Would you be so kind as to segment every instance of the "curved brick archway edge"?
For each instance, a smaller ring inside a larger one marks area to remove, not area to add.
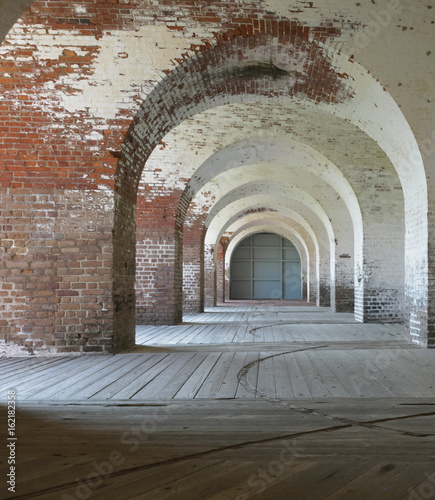
[[[237,220],[243,222],[245,214],[259,210],[257,214],[260,218],[263,213],[264,207],[275,212],[275,216],[284,215],[290,216],[293,211],[290,206],[304,205],[305,210],[298,212],[298,215],[311,216],[316,226],[314,230],[315,236],[313,240],[314,252],[310,259],[313,265],[312,276],[316,283],[312,285],[313,299],[320,301],[320,287],[323,291],[322,305],[331,305],[330,294],[331,282],[334,282],[335,270],[334,237],[334,232],[329,220],[318,204],[305,193],[290,189],[286,192],[277,190],[270,196],[264,194],[260,195],[244,197],[229,205],[223,211],[227,214],[220,213],[222,221],[226,221],[217,237],[220,240],[228,226],[232,224]],[[216,239],[215,235],[210,237],[207,231],[205,248],[214,248]],[[303,242],[308,243],[308,239],[306,236]],[[214,235],[213,227],[209,226]],[[218,224],[219,229],[222,224]]]
[[[238,36],[237,32],[219,39],[217,44],[195,55],[183,62],[162,81],[149,96],[134,119],[123,145],[116,178],[114,241],[114,311],[115,350],[134,343],[134,310],[135,306],[134,281],[135,204],[141,173],[147,159],[166,133],[186,119],[206,109],[227,103],[263,98],[296,97],[329,104],[338,104],[352,98],[353,91],[347,87],[348,79],[335,70],[321,45],[325,38],[337,34],[335,29],[310,29],[288,22],[278,37],[273,31],[254,36]],[[181,287],[182,273],[181,264],[174,270],[175,276],[168,277],[178,283],[168,305],[174,309],[173,323],[181,321],[182,313],[181,307],[182,301]],[[176,226],[174,238],[175,252],[175,262],[181,262],[182,233],[182,227]],[[168,226],[174,223],[168,217]],[[186,210],[189,203],[186,199]]]
[[[274,182],[284,185],[287,191],[283,196],[288,199],[292,197],[291,185],[299,186],[299,182],[304,179],[305,190],[317,199],[325,197],[326,185],[335,191],[329,191],[327,197],[330,203],[338,203],[337,197],[343,205],[328,214],[334,221],[334,231],[337,224],[342,228],[338,232],[340,244],[334,244],[332,250],[329,244],[323,244],[322,257],[322,284],[328,278],[326,284],[322,289],[333,292],[338,285],[336,279],[332,287],[329,278],[329,267],[335,263],[329,259],[330,250],[334,251],[338,257],[341,253],[354,256],[354,247],[361,246],[355,250],[356,255],[362,255],[362,239],[363,231],[361,210],[354,191],[344,175],[328,158],[306,145],[292,139],[289,135],[268,137],[254,135],[236,142],[231,142],[206,159],[194,173],[180,199],[176,215],[176,220],[180,227],[184,224],[183,241],[183,312],[200,312],[202,295],[201,290],[201,266],[195,263],[202,260],[190,246],[186,246],[186,234],[190,234],[192,226],[201,221],[207,231],[204,241],[208,249],[214,248],[213,256],[218,255],[220,237],[229,223],[241,216],[232,201],[243,203],[242,197],[248,195],[262,196],[270,190]],[[343,296],[345,290],[347,307],[353,310],[351,303],[354,270],[349,265],[355,261],[352,257],[346,260],[346,276],[341,279],[339,286]],[[210,232],[209,226],[220,207],[224,208],[231,203],[231,209]],[[322,305],[334,305],[329,292],[322,295]],[[316,178],[324,181],[324,189],[315,190]],[[192,198],[187,221],[183,209]],[[253,201],[252,212],[259,210],[257,201],[251,197]],[[297,203],[295,209],[299,210],[301,206],[296,198],[292,201]],[[319,255],[317,247],[317,258],[312,260],[319,266]],[[273,195],[270,199],[273,206],[277,199]],[[358,234],[359,239],[354,241],[353,234]],[[271,208],[271,204],[266,204],[264,208]],[[142,293],[141,287],[137,285],[137,290]],[[313,286],[312,290],[318,290],[318,286]],[[265,179],[265,170],[267,174],[267,183]],[[319,275],[313,271],[312,276]]]
[[[346,73],[341,73],[336,60],[334,65],[322,42],[333,33],[305,28],[289,23],[288,32],[274,37],[274,33],[265,33],[255,36],[237,37],[227,40],[221,38],[217,44],[184,61],[163,80],[148,97],[135,118],[124,143],[117,171],[116,188],[114,241],[115,253],[114,266],[115,288],[114,292],[115,320],[115,335],[122,336],[123,340],[114,344],[131,345],[134,337],[134,236],[135,232],[134,207],[140,176],[147,159],[154,148],[170,130],[189,117],[211,107],[241,101],[253,101],[264,98],[292,97],[307,100],[329,108],[332,113],[345,116],[358,86],[355,78]],[[407,201],[415,206],[427,203],[427,199],[420,194],[426,189],[422,182],[421,157],[415,154],[415,140],[408,140],[404,149],[400,148],[396,158],[392,151],[385,150],[398,171]],[[358,110],[365,115],[362,127],[375,134],[382,135],[379,131],[370,130],[370,120],[376,120],[377,116],[368,118],[366,111]],[[402,116],[394,102],[387,97],[385,106],[393,109],[387,116]],[[174,302],[181,304],[181,269],[175,279],[180,285],[175,291]],[[424,301],[417,301],[414,295],[411,306],[418,304],[419,309],[427,307],[427,291],[423,291]],[[175,246],[181,248],[182,227],[175,227]],[[419,231],[428,222],[424,220],[421,226],[407,229],[408,241],[412,232]],[[371,80],[374,88],[379,92],[379,85],[366,73],[362,73],[362,79]],[[402,135],[412,135],[405,121],[401,131]],[[415,173],[412,184],[403,185],[404,179]],[[407,291],[411,294],[413,284],[408,271],[407,276],[409,284]],[[411,166],[405,161],[411,154],[414,160]],[[426,256],[422,254],[420,264],[424,267]],[[352,121],[358,122],[358,115],[353,112]],[[174,319],[181,319],[181,307]],[[418,315],[420,311],[410,311],[411,315]],[[400,144],[400,133],[395,141]],[[379,143],[387,143],[384,137]]]
[[[232,253],[241,241],[246,238],[260,232],[270,232],[275,233],[289,240],[296,248],[301,258],[303,290],[302,299],[308,301],[312,300],[318,303],[318,297],[317,290],[313,290],[310,298],[310,252],[304,240],[299,232],[284,222],[265,221],[260,219],[256,221],[246,224],[241,227],[227,240],[225,240],[226,245],[220,262],[217,263],[218,277],[222,282],[223,298],[229,297],[230,267]],[[219,292],[219,282],[217,288]],[[220,298],[218,293],[218,303]],[[221,276],[218,275],[220,270]]]
[[[153,150],[170,130],[186,119],[209,108],[228,103],[266,98],[293,97],[310,100],[314,103],[338,104],[346,102],[354,96],[353,90],[348,84],[348,76],[342,74],[334,67],[321,43],[326,34],[313,30],[313,38],[310,37],[310,29],[288,22],[292,27],[292,35],[275,39],[271,33],[243,38],[237,37],[218,43],[183,62],[162,81],[148,97],[134,119],[123,146],[122,155],[117,169],[116,191],[125,198],[135,202],[140,177],[145,162]]]
[[[248,228],[260,226],[267,232],[267,228],[272,226],[276,227],[285,228],[288,234],[295,236],[295,240],[288,238],[295,244],[307,267],[307,276],[313,280],[312,287],[313,297],[318,298],[319,271],[320,255],[320,246],[317,235],[311,226],[301,215],[290,209],[282,207],[278,210],[269,208],[259,207],[259,211],[253,210],[246,211],[235,215],[221,230],[219,240],[214,247],[213,255],[219,255],[219,250],[222,246],[222,242],[227,242],[224,258],[226,262],[225,266],[230,265],[228,260],[234,248],[234,242],[238,235]]]
[[[424,169],[416,141],[403,115],[391,97],[364,68],[329,49],[327,43],[339,33],[338,28],[309,27],[272,15],[260,23],[253,18],[228,22],[222,19],[203,20],[187,2],[183,18],[204,25],[213,22],[216,29],[208,25],[200,45],[192,46],[188,53],[199,51],[196,55],[175,60],[169,67],[176,68],[156,84],[137,114],[123,147],[116,177],[115,220],[111,213],[112,194],[108,188],[103,201],[108,205],[106,221],[114,224],[114,268],[111,261],[107,265],[107,277],[112,279],[105,289],[111,295],[114,282],[115,336],[115,351],[130,343],[134,319],[131,308],[134,303],[132,280],[134,264],[134,208],[138,178],[150,152],[175,125],[203,110],[222,104],[240,101],[251,101],[289,96],[356,124],[382,147],[396,168],[403,188],[407,210],[406,241],[406,280],[407,312],[417,341],[424,344],[426,340],[428,296],[427,193]],[[81,2],[61,2],[50,0],[35,2],[35,9],[27,13],[15,36],[28,26],[50,28],[53,24],[61,39],[65,32],[86,33],[97,39],[116,26],[103,12],[116,13],[122,29],[136,28],[138,21],[121,13],[123,6],[112,1],[95,0],[96,17],[91,27],[65,15],[67,11],[72,15]],[[95,164],[96,172],[85,178],[91,166],[74,170],[68,147],[64,154],[58,154],[55,168],[32,170],[32,156],[29,161],[28,177],[32,176],[33,185],[45,188],[94,190],[101,180],[107,186],[114,185],[112,167],[116,162],[107,151],[104,156],[110,168]],[[18,0],[13,7],[3,10],[0,29],[7,30],[25,7],[32,2]],[[87,166],[85,158],[93,156],[91,150],[86,152],[78,147],[76,156]],[[61,118],[49,114],[45,131],[51,130],[52,120],[62,122]],[[26,98],[23,102],[23,121],[33,101]],[[51,93],[53,107],[65,88]],[[111,304],[104,309],[108,325],[112,317]],[[146,10],[152,5],[144,0],[140,7]],[[19,175],[14,173],[5,177],[5,183]],[[51,79],[51,64],[43,76]],[[126,113],[125,128],[133,115]],[[18,161],[14,164],[23,169],[24,162]],[[82,69],[89,69],[84,57]],[[94,204],[90,196],[88,213]],[[66,286],[60,274],[56,279]],[[59,59],[75,56],[63,54]],[[174,225],[168,216],[168,227]],[[109,255],[111,241],[105,251]],[[107,328],[107,337],[113,329]],[[113,340],[106,338],[107,346]],[[54,329],[50,324],[46,331]],[[57,136],[53,134],[53,145]]]

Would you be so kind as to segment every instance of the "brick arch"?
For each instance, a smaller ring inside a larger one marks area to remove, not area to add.
[[[312,259],[317,261],[319,257],[319,243],[316,235],[313,229],[306,219],[293,210],[288,208],[282,208],[278,211],[264,209],[260,207],[261,212],[253,213],[249,210],[241,214],[235,214],[221,230],[214,248],[215,248],[215,254],[222,238],[228,238],[231,240],[238,231],[247,224],[267,221],[272,222],[275,220],[290,223],[294,222],[303,228],[308,236],[304,239],[305,245],[309,244],[313,246]]]
[[[139,181],[147,158],[168,132],[184,120],[206,109],[222,104],[271,98],[290,97],[334,104],[342,103],[352,98],[353,92],[348,86],[349,80],[333,67],[323,48],[324,39],[336,33],[334,29],[323,28],[315,30],[289,22],[277,37],[272,28],[265,26],[265,32],[258,35],[240,36],[235,30],[231,35],[220,37],[216,44],[182,62],[161,81],[149,95],[133,120],[123,145],[117,169],[115,187],[114,252],[114,329],[119,340],[116,344],[121,348],[134,342],[135,315],[134,274],[135,206]],[[182,227],[176,223],[174,237],[174,261],[179,263],[170,279],[175,281],[174,295],[170,300],[169,308],[175,307],[170,321],[179,322],[182,316],[181,266]],[[186,198],[185,202],[186,210],[189,203]]]
[[[335,241],[334,230],[328,217],[319,203],[304,191],[296,188],[291,189],[287,187],[286,189],[279,185],[272,185],[269,189],[269,193],[244,196],[228,204],[223,203],[223,208],[214,212],[214,216],[210,221],[205,239],[205,248],[212,247],[219,236],[220,230],[224,229],[228,220],[234,219],[250,210],[254,211],[259,210],[261,214],[264,208],[279,212],[288,208],[297,209],[300,214],[306,214],[310,219],[311,225],[315,225],[316,238],[321,249],[319,257],[316,261],[316,274],[319,278],[317,282],[317,296],[322,296],[322,305],[330,305],[334,298],[332,285],[335,281]]]
[[[288,189],[288,197],[291,198],[290,194],[295,190],[299,193],[309,193],[311,197],[320,200],[320,195],[323,195],[329,199],[333,196],[330,193],[336,194],[332,187],[327,191],[324,187],[309,192],[310,182],[314,176],[307,175],[304,168],[300,167],[299,172],[295,172],[292,168],[285,169],[289,174],[289,179],[285,178],[282,171],[278,171],[277,176],[274,169],[276,165],[270,165],[272,171],[268,173],[266,180],[264,176],[260,176],[255,170],[249,168],[245,169],[240,169],[244,177],[240,180],[234,180],[233,185],[224,185],[224,189],[221,190],[215,201],[208,209],[208,214],[204,221],[205,228],[208,228],[214,217],[225,207],[238,199],[254,195],[266,195],[270,192],[275,192],[279,184],[280,189],[277,191],[284,192]],[[346,212],[346,206],[340,199],[334,200],[336,204],[328,206],[328,212],[329,220],[333,218],[334,233],[338,230],[345,231],[351,235],[360,229],[358,227],[354,228],[351,215]],[[333,215],[340,211],[344,212],[346,225]],[[305,174],[301,177],[307,176],[305,184],[300,184],[301,172]],[[320,209],[321,202],[316,205]],[[319,210],[317,214],[322,217]],[[305,197],[305,202],[309,199]],[[262,167],[267,165],[259,165]]]
[[[336,106],[327,100],[320,100],[318,106],[360,125],[370,136],[376,137],[400,173],[401,182],[404,187],[407,207],[407,295],[415,334],[425,331],[427,320],[427,302],[428,298],[427,275],[428,268],[427,243],[427,191],[422,160],[412,133],[403,116],[391,98],[374,79],[353,62],[347,65],[346,73],[338,69],[343,61],[322,45],[325,39],[334,35],[334,30],[308,28],[283,20],[274,19],[265,23],[265,28],[259,27],[257,31],[276,40],[296,46],[311,43],[312,54],[316,56],[316,47],[320,48],[318,63],[326,59],[341,79],[353,86],[360,99],[348,99],[345,106]],[[118,178],[125,180],[126,191],[120,190],[116,195],[116,208],[114,237],[115,253],[115,296],[116,328],[132,315],[128,305],[132,302],[131,283],[131,269],[134,265],[133,250],[134,241],[132,201],[129,197],[129,181],[135,177],[121,158]],[[255,24],[248,22],[244,31],[241,27],[231,26],[231,33],[223,34],[222,25],[218,29],[221,39],[217,38],[216,45],[231,42],[236,38],[249,39],[255,30]],[[249,100],[255,95],[265,97],[256,88],[263,89],[260,81],[258,86],[252,72],[259,69],[255,58],[255,66],[245,62],[241,57],[242,75],[250,77],[249,94],[237,94],[238,98],[243,95]],[[165,83],[178,83],[173,79],[165,79],[156,87],[163,92],[152,95],[158,99],[153,103],[148,99],[145,105],[157,108],[165,115],[165,109],[159,106],[158,100],[174,91],[176,95],[177,87],[165,89]],[[280,67],[274,61],[271,67],[270,60],[260,64],[264,78],[269,82],[280,81]],[[137,120],[133,128],[138,132],[138,128],[144,126],[145,134],[142,139],[148,140],[146,132],[166,121],[171,123],[172,117],[164,116],[150,125]],[[70,9],[76,2],[59,2],[52,0],[39,3],[48,13],[58,5]],[[202,102],[205,106],[212,106],[217,94],[207,96]],[[85,180],[82,186],[94,189],[96,183]],[[196,69],[185,61],[180,64],[185,69]],[[175,120],[183,120],[183,112],[174,113]],[[292,96],[307,98],[303,92],[294,92]],[[150,135],[149,145],[155,144],[156,137]],[[297,68],[292,76],[297,80],[299,76]],[[111,8],[115,5],[111,0],[106,1]],[[215,48],[203,48],[203,54]],[[129,345],[131,338],[121,342]],[[55,18],[51,20],[46,16],[48,26]],[[187,114],[197,112],[193,107]],[[59,184],[59,189],[64,189],[65,184]],[[214,76],[207,70],[205,75]],[[199,64],[197,76],[202,69]],[[258,56],[253,47],[253,56]],[[167,102],[176,103],[174,98]],[[142,168],[140,160],[137,169]],[[194,63],[199,62],[195,55]],[[207,64],[206,58],[200,59]],[[235,99],[236,93],[230,93]],[[206,90],[206,85],[199,86]],[[75,181],[71,186],[77,187]],[[60,167],[59,172],[64,173]]]
[[[124,144],[117,170],[115,205],[115,255],[119,255],[119,266],[115,267],[115,279],[121,283],[121,293],[115,289],[115,306],[123,323],[131,313],[123,314],[125,298],[133,287],[132,274],[128,272],[130,258],[134,251],[130,245],[128,249],[125,243],[134,239],[133,214],[137,188],[142,170],[147,158],[155,147],[169,131],[184,120],[206,109],[227,103],[282,97],[304,99],[356,124],[363,123],[363,130],[371,137],[383,144],[401,179],[406,199],[420,211],[422,203],[427,203],[423,181],[421,156],[414,155],[413,171],[420,172],[417,180],[404,185],[402,180],[409,179],[409,167],[404,166],[403,159],[415,152],[416,142],[401,112],[389,96],[383,95],[379,102],[386,117],[374,112],[375,119],[353,99],[357,95],[356,90],[379,97],[381,86],[358,65],[329,52],[323,45],[324,35],[302,29],[299,36],[285,36],[275,37],[270,32],[252,36],[224,37],[215,44],[184,61],[155,87],[134,119]],[[383,126],[393,116],[398,118],[400,133],[389,145],[383,136]],[[424,239],[422,227],[428,222],[424,220],[421,225],[408,229],[407,240],[409,246],[411,232]],[[188,196],[180,202],[187,210]],[[340,72],[341,66],[349,68],[349,73]],[[175,229],[181,234],[182,228],[179,224]],[[427,263],[426,256],[420,255],[421,259]],[[175,297],[175,303],[181,301],[181,297]],[[300,30],[296,29],[290,33],[298,34]],[[420,200],[418,193],[424,195]]]
[[[311,266],[311,284],[312,300],[320,303],[320,290],[323,290],[322,302],[329,305],[330,299],[329,295],[331,262],[330,256],[331,246],[328,242],[327,230],[322,226],[317,216],[308,209],[303,216],[288,206],[276,205],[276,195],[273,200],[260,199],[258,204],[254,204],[257,197],[251,199],[253,204],[246,202],[247,208],[241,208],[239,211],[235,210],[233,214],[221,228],[217,236],[210,239],[210,243],[206,244],[206,249],[214,248],[213,256],[217,254],[213,241],[219,242],[223,236],[232,237],[246,224],[256,224],[261,221],[268,220],[271,224],[284,218],[287,229],[292,228],[298,232],[307,247],[310,257],[309,261]],[[266,206],[260,202],[268,203]],[[321,255],[323,258],[321,263]]]
[[[218,234],[228,220],[237,213],[257,207],[266,207],[269,209],[279,209],[282,207],[291,207],[290,202],[297,203],[307,208],[318,217],[327,236],[327,240],[323,243],[333,249],[335,237],[334,236],[334,229],[325,211],[318,201],[304,191],[294,186],[286,186],[284,189],[281,185],[274,183],[270,183],[266,192],[251,194],[249,190],[261,185],[257,183],[249,183],[244,186],[245,189],[244,194],[237,189],[233,190],[237,193],[230,193],[228,197],[221,200],[210,213],[206,223],[207,231],[205,242],[207,244],[214,245]]]
[[[223,253],[221,242],[241,225],[245,224],[247,219],[258,220],[264,220],[268,217],[269,223],[277,220],[284,221],[288,224],[292,221],[304,234],[309,243],[312,256],[312,262],[314,266],[318,266],[320,252],[317,236],[308,222],[295,211],[284,207],[269,209],[262,207],[253,207],[241,213],[235,213],[225,224],[216,238],[216,244],[207,245],[204,249],[205,231],[207,227],[207,220],[205,214],[211,209],[199,205],[195,207],[198,214],[187,219],[183,237],[183,313],[203,312],[204,302],[204,268],[211,265],[211,257],[219,274],[222,270],[220,265],[216,267],[216,258]],[[206,288],[206,297],[214,295],[215,291],[213,280],[209,276],[207,280],[209,284]],[[218,295],[223,296],[223,291],[220,287],[222,280],[217,279]],[[313,278],[319,274],[313,266],[312,274]],[[311,289],[317,290],[316,281]],[[213,275],[213,271],[209,269],[208,273]],[[213,214],[213,208],[209,213]],[[207,305],[213,305],[212,301]],[[226,236],[221,236],[225,232]],[[196,235],[192,240],[192,235]]]
[[[299,185],[301,177],[306,191],[311,179],[323,181],[324,189],[317,188],[313,195],[318,198],[327,196],[329,200],[334,202],[334,208],[330,207],[328,214],[333,219],[339,243],[335,248],[336,255],[346,254],[351,256],[344,270],[341,260],[336,261],[339,266],[337,272],[340,277],[338,289],[352,294],[354,269],[349,267],[349,263],[355,264],[354,256],[362,259],[363,228],[361,211],[358,200],[353,188],[337,166],[316,150],[291,138],[277,137],[255,137],[233,143],[214,154],[200,166],[190,180],[185,192],[195,193],[189,208],[189,219],[200,218],[207,227],[208,221],[219,208],[219,204],[225,206],[229,200],[228,196],[235,196],[235,190],[260,193],[267,190],[268,183],[279,181],[283,187],[289,184]],[[183,220],[182,210],[178,210],[178,216]],[[210,213],[207,218],[201,214],[206,212]],[[267,180],[263,173],[267,169]],[[348,299],[349,309],[352,309],[351,303]],[[195,204],[195,209],[190,208]]]
[[[186,222],[188,227],[200,221],[207,227],[209,220],[221,206],[225,206],[237,196],[244,195],[243,191],[260,194],[267,191],[269,183],[280,182],[282,186],[293,184],[308,191],[311,181],[321,180],[324,184],[323,190],[317,187],[313,195],[319,199],[326,197],[337,206],[327,213],[333,220],[339,243],[335,247],[336,256],[347,254],[349,258],[344,266],[342,259],[336,260],[338,281],[339,299],[336,304],[337,310],[353,312],[353,299],[346,298],[346,306],[342,304],[341,296],[353,297],[354,255],[362,258],[362,214],[355,191],[339,168],[321,153],[301,142],[294,140],[290,133],[290,137],[253,136],[230,144],[213,154],[198,168],[190,179],[180,201],[177,213],[181,226],[183,220],[185,207],[184,202],[194,195],[189,206]],[[200,281],[190,269],[201,266],[195,263],[200,259],[194,249],[195,259],[191,254],[191,247],[183,246],[188,256],[185,260],[188,277],[183,278],[183,288],[187,285],[190,289],[201,287],[196,284]],[[335,291],[322,279],[325,305],[329,305],[329,290]],[[298,186],[302,178],[304,186]],[[202,276],[201,272],[197,270],[197,275]],[[218,251],[217,244],[215,250],[215,256]],[[209,216],[202,215],[208,212]],[[234,219],[235,215],[227,223]]]
[[[135,201],[141,172],[148,157],[164,136],[179,123],[199,112],[218,105],[245,100],[256,100],[260,98],[295,97],[328,104],[339,104],[351,99],[354,95],[346,75],[342,75],[327,56],[322,43],[329,30],[313,30],[288,21],[288,35],[284,34],[285,28],[279,37],[275,37],[272,32],[245,37],[237,36],[223,36],[211,47],[198,53],[182,62],[161,81],[149,95],[133,120],[126,138],[117,171],[116,189],[119,194],[131,200]]]
[[[287,136],[278,138],[253,136],[247,139],[233,143],[227,147],[223,148],[208,158],[194,174],[189,181],[177,208],[177,217],[181,224],[184,219],[186,204],[192,200],[201,190],[208,189],[207,182],[223,173],[233,169],[258,165],[285,168],[297,168],[311,173],[333,187],[344,201],[351,217],[356,233],[362,235],[363,227],[361,209],[354,189],[338,167],[323,154],[306,144]],[[249,170],[247,175],[250,179]]]
[[[365,161],[360,157],[355,164],[354,159],[350,154],[352,164],[348,164],[349,160],[333,155],[329,148],[322,154],[326,144],[317,144],[318,150],[306,145],[307,139],[294,140],[293,130],[286,128],[284,136],[281,130],[274,130],[267,134],[257,129],[251,137],[245,127],[243,135],[237,127],[237,142],[228,138],[220,150],[213,149],[214,153],[207,157],[202,155],[196,163],[192,155],[185,169],[187,186],[180,201],[177,216],[183,220],[183,211],[194,192],[195,213],[189,204],[189,218],[193,213],[199,217],[211,208],[210,198],[216,198],[232,186],[232,180],[234,176],[234,185],[240,183],[244,177],[251,179],[252,171],[257,167],[267,169],[267,180],[275,175],[274,167],[288,167],[289,176],[291,169],[305,170],[315,175],[334,188],[345,202],[354,222],[355,244],[345,249],[336,248],[336,254],[353,256],[357,271],[372,275],[370,267],[378,257],[372,255],[363,263],[363,237],[370,238],[374,211],[374,199],[372,195],[375,190],[383,192],[384,219],[399,213],[404,215],[404,206],[402,192],[397,174],[385,153],[365,134],[358,129],[359,134],[364,135],[366,147],[370,152]],[[336,273],[340,277],[337,288],[341,297],[353,297],[354,271],[350,265],[351,261],[339,258],[337,262],[341,268]],[[360,285],[358,319],[363,320],[367,317],[366,310],[377,310],[373,307],[364,310],[364,301],[377,290],[377,286],[366,286],[367,294]],[[397,254],[402,253],[404,244],[404,231],[401,227],[400,241],[396,238],[392,247]],[[215,112],[221,118],[225,116],[221,109],[227,109],[229,114],[235,106],[219,107],[207,114],[212,117]],[[350,299],[345,300],[343,312],[354,311]],[[189,124],[180,126],[175,135],[189,130]],[[384,228],[379,236],[371,239],[375,242],[387,236]],[[385,228],[392,232],[397,230],[392,223],[386,223]],[[398,254],[396,268],[402,268],[403,261]],[[358,173],[360,169],[354,167],[360,167],[366,171],[365,177]],[[170,133],[168,140],[169,144],[176,142]],[[372,176],[372,171],[379,170],[380,176]],[[382,159],[380,164],[375,157],[375,151]],[[403,307],[399,303],[395,311],[403,311]],[[343,243],[343,236],[339,235],[338,242]],[[261,173],[254,173],[256,179],[261,177]],[[363,218],[365,218],[364,227],[369,231],[363,231]],[[214,138],[206,135],[212,144]],[[242,170],[247,173],[240,179]],[[355,132],[356,126],[348,127]],[[323,134],[329,136],[325,127]],[[384,284],[389,280],[379,279]],[[238,120],[243,119],[239,111]],[[199,201],[203,197],[203,208]],[[325,116],[327,112],[322,112],[320,116]],[[374,160],[367,158],[373,154]],[[282,171],[282,180],[286,174]],[[370,242],[364,249],[370,248]],[[380,298],[380,307],[384,298]],[[346,228],[352,225],[347,223]]]
[[[243,216],[229,226],[224,232],[222,238],[228,239],[228,244],[223,265],[223,274],[227,273],[232,250],[240,240],[239,236],[247,231],[251,231],[259,226],[261,230],[273,227],[288,234],[287,238],[297,247],[302,259],[304,274],[304,291],[307,300],[316,302],[318,297],[318,285],[319,279],[318,272],[319,252],[317,239],[309,224],[304,224],[305,220],[289,209],[281,210],[280,214],[264,212],[257,214],[248,214]]]
[[[260,232],[274,233],[289,240],[296,248],[300,256],[302,276],[302,300],[310,301],[310,257],[308,249],[304,240],[298,231],[284,223],[276,221],[271,223],[265,223],[263,219],[243,226],[231,236],[225,255],[225,260],[221,263],[222,267],[222,274],[223,281],[228,282],[228,289],[230,278],[230,266],[232,254],[237,247],[244,239]]]

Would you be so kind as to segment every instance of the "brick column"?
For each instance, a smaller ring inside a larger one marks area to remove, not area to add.
[[[347,253],[339,253],[336,257],[336,265],[335,290],[335,312],[340,313],[354,313],[354,298],[355,294],[354,285],[354,278],[353,259],[351,255]]]
[[[174,215],[178,197],[169,195],[147,202],[138,197],[137,212],[136,275],[136,320],[138,324],[176,324],[182,321],[182,228],[176,228]]]
[[[230,296],[226,295],[225,270],[225,256],[229,241],[229,237],[222,237],[218,249],[217,260],[216,279],[216,283],[217,303],[221,303],[225,302],[225,298]]]
[[[354,299],[355,291],[354,287],[355,249],[355,243],[353,233],[340,233],[337,229],[336,236],[335,261],[335,312],[354,313]]]
[[[225,260],[224,263],[224,292],[224,296],[225,300],[229,300],[230,298],[230,271],[229,264],[227,264]]]
[[[204,252],[202,218],[195,220],[195,224],[186,224],[183,237],[183,312],[188,313],[200,313],[204,311],[204,261],[203,256]]]
[[[316,302],[318,306],[325,307],[331,307],[331,273],[330,252],[329,248],[321,248],[320,251],[319,274],[318,290],[318,294]]]
[[[365,231],[364,254],[364,263],[360,277],[363,290],[363,298],[362,302],[363,312],[363,322],[370,322],[399,323],[404,321],[404,278],[403,273],[404,265],[403,234],[399,225],[394,227],[392,220],[388,227],[388,233],[383,223],[370,221],[369,230]]]
[[[214,254],[214,249],[212,245],[204,245],[204,307],[215,307],[217,302],[216,297],[217,299],[216,286],[217,276],[213,252]]]
[[[112,270],[113,258],[112,234],[113,214],[113,193],[94,190],[76,190],[70,193],[60,189],[32,188],[8,188],[0,191],[0,297],[0,331],[8,345],[3,347],[8,355],[37,354],[46,355],[68,352],[94,353],[113,352],[114,315]],[[96,205],[103,208],[97,211],[92,208]]]

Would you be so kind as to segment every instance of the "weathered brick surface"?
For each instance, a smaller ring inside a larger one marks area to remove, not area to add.
[[[216,272],[216,291],[217,297],[216,299],[217,303],[223,303],[227,299],[229,299],[229,290],[227,293],[226,287],[225,264],[225,257],[226,253],[230,240],[229,238],[224,236],[221,239],[219,243],[217,255]]]
[[[275,216],[289,219],[277,229],[299,235],[308,298],[341,311],[353,310],[359,320],[407,322],[413,342],[433,346],[435,337],[433,272],[434,252],[433,98],[430,85],[414,83],[434,80],[430,10],[422,2],[406,3],[399,0],[351,5],[301,3],[293,12],[285,1],[214,2],[127,0],[0,2],[0,32],[6,32],[27,5],[33,4],[7,34],[0,48],[0,276],[0,328],[7,353],[116,352],[134,343],[134,322],[169,323],[181,321],[182,309],[198,311],[228,295],[228,269],[224,274],[219,243],[221,236],[234,237],[232,225],[250,209],[262,225],[260,209],[273,208]]]
[[[185,245],[183,247],[183,313],[199,313],[204,311],[204,289],[203,248],[200,244],[191,246]]]
[[[215,253],[214,247],[210,245],[204,245],[204,307],[206,308],[215,307],[217,304],[217,261]]]
[[[115,212],[113,226],[113,268],[112,287],[114,314],[114,345],[115,353],[134,344],[135,336],[135,310],[136,300],[134,287],[135,281],[135,270],[136,266],[135,259],[136,224],[136,206],[129,200],[117,194],[115,196]]]
[[[183,312],[188,313],[199,313],[204,311],[204,227],[203,223],[204,216],[200,217],[191,216],[187,219],[183,235]]]
[[[182,320],[182,297],[181,293],[182,263],[182,235],[173,229],[145,228],[138,227],[137,234],[138,241],[137,246],[136,300],[136,318],[137,324],[176,324]]]
[[[1,224],[0,271],[2,278],[0,287],[2,300],[0,304],[1,316],[0,330],[6,343],[17,344],[22,352],[26,351],[32,354],[47,354],[66,352],[109,352],[113,350],[112,254],[113,198],[111,193],[92,191],[75,191],[10,188],[1,193]]]

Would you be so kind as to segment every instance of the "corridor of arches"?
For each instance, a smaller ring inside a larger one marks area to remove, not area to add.
[[[434,67],[430,65],[428,6],[419,1],[412,6],[392,1],[376,6],[315,6],[303,1],[297,10],[278,0],[223,5],[137,0],[105,0],[64,2],[23,0],[8,6],[2,24],[1,64],[3,69],[1,107],[4,117],[2,131],[2,300],[4,348],[8,354],[113,353],[135,344],[135,325],[180,324],[183,314],[198,312],[229,298],[231,255],[243,239],[270,232],[291,241],[301,258],[301,289],[304,299],[340,314],[353,312],[356,321],[404,324],[411,342],[427,348],[433,345],[431,258],[431,178],[433,142],[430,86],[414,85],[414,80],[429,82]],[[402,19],[420,30],[397,29]],[[400,79],[395,67],[410,67]]]
[[[330,500],[349,498],[418,500],[435,496],[434,446],[435,306],[435,116],[434,11],[430,1],[376,0],[359,2],[288,0],[0,0],[0,417],[11,417],[12,400],[17,402],[16,491],[6,486],[6,461],[0,498],[196,500],[312,498]],[[15,430],[2,424],[0,432],[5,448]]]

